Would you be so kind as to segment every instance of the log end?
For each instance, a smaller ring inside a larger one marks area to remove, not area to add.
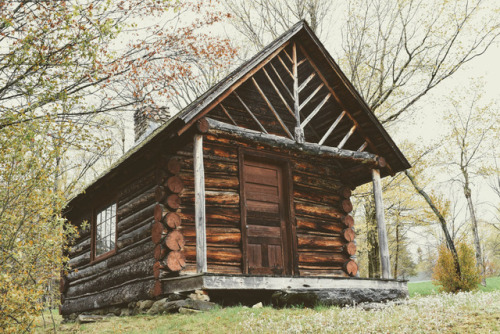
[[[155,190],[155,199],[157,202],[161,202],[165,199],[166,195],[166,191],[164,187],[162,186],[158,186]]]
[[[164,217],[164,222],[169,228],[174,229],[175,229],[181,226],[181,219],[179,215],[177,213],[173,212],[168,212]]]
[[[210,126],[208,120],[204,117],[203,117],[196,122],[196,129],[199,131],[197,132],[204,134],[209,132]]]
[[[170,173],[175,175],[179,173],[181,168],[180,160],[178,158],[174,157],[170,159],[169,159],[167,163],[167,169]]]
[[[346,273],[351,277],[356,276],[356,275],[358,271],[358,267],[355,261],[351,259],[343,265],[343,268]]]
[[[154,256],[155,260],[159,261],[165,258],[166,254],[167,254],[167,250],[160,244],[157,244],[154,250]]]
[[[153,225],[151,234],[152,236],[152,242],[156,244],[159,244],[161,241],[163,237],[164,229],[164,225],[159,222],[155,222]]]
[[[161,282],[159,280],[155,280],[155,281],[152,293],[153,297],[157,297],[163,294],[163,291]]]
[[[153,272],[155,279],[159,279],[161,273],[161,269],[163,268],[162,264],[158,261],[154,263],[153,268]]]
[[[349,199],[351,197],[352,193],[351,189],[348,187],[344,187],[343,189],[342,187],[341,193],[342,197],[346,198],[344,199]]]
[[[387,166],[387,162],[386,162],[385,158],[381,157],[378,157],[377,160],[377,164],[379,168],[385,168]]]
[[[63,294],[67,291],[68,285],[68,283],[66,277],[62,276],[61,276],[60,280],[60,284],[59,289],[61,294]]]
[[[173,210],[177,210],[180,206],[181,205],[181,201],[180,197],[176,194],[172,194],[167,197],[166,203],[169,208]]]
[[[181,192],[184,188],[184,185],[181,179],[177,176],[172,176],[168,178],[166,183],[168,190],[173,193],[177,193]]]
[[[352,212],[353,208],[352,202],[348,199],[344,199],[342,202],[342,208],[346,214]]]
[[[182,270],[185,267],[186,263],[185,257],[183,253],[179,251],[172,251],[168,254],[167,258],[166,263],[168,269],[173,272],[177,272]]]
[[[350,215],[346,215],[341,218],[341,221],[346,227],[351,228],[354,226],[354,220],[352,216]]]
[[[354,242],[350,242],[344,246],[344,253],[346,253],[348,255],[352,256],[356,254],[357,248],[356,244]]]
[[[156,204],[154,208],[154,213],[153,213],[155,221],[156,222],[161,222],[162,216],[163,218],[164,206],[161,204]]]
[[[170,232],[169,232],[165,240],[165,243],[168,249],[175,251],[179,251],[183,249],[185,245],[185,241],[184,237],[180,231],[179,230],[175,230]]]
[[[355,233],[352,228],[347,228],[342,231],[342,235],[345,240],[349,242],[354,241],[355,235]]]

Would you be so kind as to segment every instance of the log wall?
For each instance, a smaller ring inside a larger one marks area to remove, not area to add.
[[[67,217],[78,226],[85,220],[91,223],[94,208],[117,201],[117,236],[115,254],[97,261],[91,261],[91,229],[82,230],[68,253],[71,270],[61,281],[62,302],[61,313],[66,315],[72,313],[159,296],[163,294],[162,278],[196,272],[196,233],[195,226],[193,152],[192,142],[186,140],[183,145],[179,145],[171,154],[157,157],[147,170],[128,171],[128,175],[137,176],[117,187],[110,187],[109,196],[87,202],[88,207],[79,206],[79,212],[70,212]],[[292,177],[291,191],[294,233],[294,271],[301,276],[355,276],[358,266],[350,257],[355,254],[353,219],[348,213],[353,209],[349,199],[351,192],[340,180],[338,168],[332,162],[303,156],[298,152],[288,152],[278,148],[266,147],[248,141],[225,137],[223,133],[211,130],[204,138],[204,157],[206,202],[207,268],[209,273],[234,274],[243,274],[243,251],[240,209],[239,148],[244,148],[275,153],[288,160]]]
[[[80,229],[80,234],[68,251],[70,269],[63,277],[61,281],[62,302],[61,313],[65,315],[77,312],[120,304],[125,304],[134,300],[151,298],[154,284],[154,274],[153,269],[155,260],[153,256],[155,245],[152,241],[152,229],[155,209],[158,204],[156,190],[165,177],[156,163],[127,182],[120,187],[94,197],[90,196],[88,202],[78,207],[79,212],[69,212],[66,217],[74,224],[80,227],[84,220],[91,226],[95,208],[116,203],[117,207],[116,236],[116,241],[114,254],[97,260],[91,260],[91,238],[90,227],[84,230]]]
[[[348,213],[353,209],[350,201],[351,191],[340,182],[339,171],[330,163],[322,160],[312,161],[310,156],[306,157],[290,152],[284,152],[271,148],[265,148],[254,143],[229,139],[222,134],[212,131],[204,137],[204,158],[206,197],[207,251],[208,273],[241,274],[243,269],[238,160],[238,148],[242,147],[267,151],[272,150],[290,160],[291,173],[293,178],[293,208],[295,215],[295,223],[297,253],[295,257],[297,273],[302,276],[338,276],[343,277],[356,274],[357,266],[351,259],[357,249],[354,243],[353,219]],[[192,146],[188,145],[176,153],[181,157],[182,170],[179,174],[185,189],[180,193],[181,203],[182,232],[184,237],[186,266],[182,273],[194,273],[196,269],[196,235],[194,223],[194,191]]]
[[[242,259],[241,228],[239,204],[238,148],[204,140],[204,157],[206,204],[207,263],[207,271],[213,273],[236,274],[242,274]],[[182,228],[185,240],[186,269],[182,272],[191,273],[196,272],[196,234],[194,222],[195,209],[194,196],[194,179],[192,145],[188,145],[181,151],[177,152],[182,157],[182,170],[179,176],[183,181],[185,188],[181,195],[182,202],[181,206]]]

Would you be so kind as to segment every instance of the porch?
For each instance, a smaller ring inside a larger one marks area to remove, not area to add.
[[[352,278],[321,277],[262,276],[256,275],[227,275],[204,273],[160,279],[164,294],[181,293],[196,290],[204,290],[212,300],[228,304],[240,303],[249,305],[255,301],[265,301],[273,298],[273,304],[282,299],[283,307],[287,304],[283,299],[285,295],[287,300],[295,300],[303,304],[308,301],[312,304],[335,305],[343,306],[357,304],[365,302],[381,302],[408,297],[407,281],[391,279],[374,279],[351,277]]]

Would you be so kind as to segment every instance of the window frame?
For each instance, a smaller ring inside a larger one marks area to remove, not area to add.
[[[97,207],[93,209],[92,217],[91,234],[91,262],[97,262],[105,259],[115,254],[117,249],[116,250],[116,245],[118,237],[117,229],[118,215],[118,204],[116,200],[115,200],[107,204]],[[96,253],[97,249],[97,215],[103,212],[115,204],[115,215],[114,219],[115,233],[114,248],[102,254],[98,255]]]

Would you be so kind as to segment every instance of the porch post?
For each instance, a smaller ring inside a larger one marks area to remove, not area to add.
[[[194,179],[195,201],[195,217],[196,239],[196,255],[197,273],[202,273],[207,272],[207,258],[206,235],[206,225],[205,202],[205,183],[203,157],[203,134],[194,134],[194,141],[193,155],[194,167]]]
[[[375,207],[377,224],[379,243],[381,261],[382,271],[382,278],[388,279],[392,278],[388,245],[388,242],[386,228],[384,217],[384,208],[382,194],[382,190],[380,178],[380,169],[372,169],[373,191],[375,203]]]

